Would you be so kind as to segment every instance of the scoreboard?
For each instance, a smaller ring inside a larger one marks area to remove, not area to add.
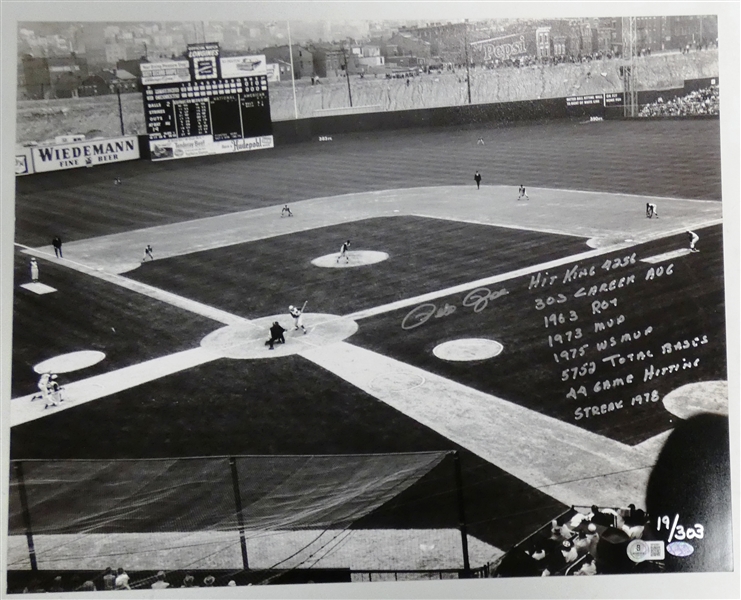
[[[188,60],[141,64],[142,75],[144,111],[152,161],[269,148],[273,147],[272,125],[270,114],[266,61],[264,55],[231,57],[221,57],[218,43],[188,45]]]

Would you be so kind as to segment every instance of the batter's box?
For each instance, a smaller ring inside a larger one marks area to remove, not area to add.
[[[34,283],[21,284],[20,288],[21,287],[30,291],[36,294],[41,295],[56,292],[56,289],[42,283],[36,282],[32,282]]]

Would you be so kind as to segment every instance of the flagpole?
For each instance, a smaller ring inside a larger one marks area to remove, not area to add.
[[[297,103],[296,98],[295,78],[293,57],[291,37],[290,28],[290,23],[291,22],[287,21],[288,36],[289,46],[289,52],[291,68],[291,75],[293,91],[294,107],[295,119],[298,119]]]

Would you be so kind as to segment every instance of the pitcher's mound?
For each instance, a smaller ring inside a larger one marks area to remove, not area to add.
[[[360,250],[346,252],[348,260],[343,259],[337,260],[339,253],[328,254],[314,259],[310,262],[315,266],[325,268],[346,268],[363,266],[378,263],[388,259],[389,255],[383,252]]]
[[[466,338],[447,342],[440,344],[433,349],[433,354],[439,358],[449,361],[471,361],[482,360],[494,357],[501,353],[503,349],[502,344],[494,340],[478,338]]]

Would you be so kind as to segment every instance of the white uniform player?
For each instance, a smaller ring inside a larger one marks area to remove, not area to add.
[[[647,203],[646,208],[646,214],[647,218],[651,218],[655,216],[656,218],[660,217],[658,216],[658,212],[657,205],[654,203]]]
[[[692,252],[699,252],[699,251],[695,246],[697,242],[699,239],[699,237],[695,232],[688,230],[688,235],[690,239],[690,243],[689,250]]]
[[[303,324],[303,314],[302,310],[290,304],[289,308],[289,312],[291,316],[294,320],[295,330],[301,329],[305,335],[307,332]]]
[[[519,189],[519,193],[518,200],[523,199],[529,200],[529,198],[527,194],[526,193],[526,189],[524,185],[520,185]]]

